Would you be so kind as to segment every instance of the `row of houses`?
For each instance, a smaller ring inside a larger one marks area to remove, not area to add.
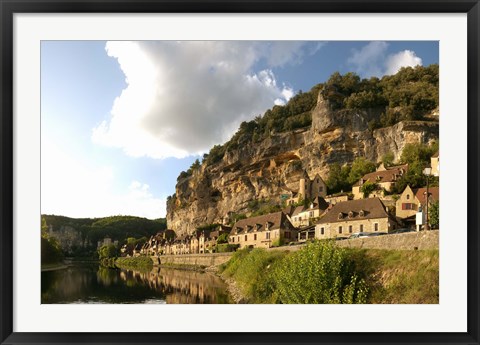
[[[295,242],[301,242],[316,239],[347,237],[357,232],[388,233],[402,227],[414,227],[417,213],[425,208],[426,204],[439,201],[439,187],[430,187],[427,194],[426,188],[413,189],[408,185],[398,199],[384,193],[391,191],[395,184],[408,170],[408,165],[385,167],[382,163],[376,171],[365,175],[353,186],[351,195],[343,193],[333,196],[326,196],[326,184],[318,174],[311,180],[306,171],[299,182],[298,192],[292,192],[287,200],[287,207],[281,211],[237,221],[232,227],[221,225],[209,230],[198,230],[191,234],[173,238],[166,238],[164,234],[153,236],[140,248],[133,255],[173,255],[207,253],[214,252],[218,244],[218,238],[223,234],[228,234],[228,244],[233,248],[269,248]],[[439,160],[437,152],[432,158],[432,174],[439,176]],[[361,186],[367,182],[375,183],[376,189],[368,195],[364,195]],[[303,198],[312,201],[307,205],[296,206]]]
[[[219,237],[223,234],[230,234],[231,227],[219,225],[213,229],[197,230],[192,234],[176,237],[169,235],[173,230],[167,230],[150,237],[143,245],[137,245],[131,254],[124,251],[121,252],[126,256],[130,255],[137,256],[145,255],[147,256],[170,255],[193,254],[213,253],[218,243]]]

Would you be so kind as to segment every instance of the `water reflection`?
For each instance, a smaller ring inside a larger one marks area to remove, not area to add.
[[[232,302],[226,291],[226,287],[223,281],[213,274],[199,272],[179,270],[168,268],[155,268],[151,271],[145,272],[108,268],[95,265],[76,265],[63,270],[47,272],[42,272],[42,303],[46,304],[57,303],[163,303],[191,304],[214,303],[223,304]]]

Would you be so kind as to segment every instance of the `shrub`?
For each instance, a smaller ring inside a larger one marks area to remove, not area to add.
[[[353,266],[344,249],[336,247],[334,243],[330,241],[308,243],[307,247],[286,257],[276,268],[273,273],[273,280],[275,289],[276,299],[281,303],[307,303],[312,304],[326,303],[330,304],[345,303],[365,303],[367,298],[368,290],[364,281],[358,278],[354,271]]]

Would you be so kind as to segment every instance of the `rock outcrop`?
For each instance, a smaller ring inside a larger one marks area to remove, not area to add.
[[[368,122],[380,116],[380,110],[373,109],[368,111],[342,110],[334,111],[320,94],[316,106],[312,113],[312,127],[289,132],[272,134],[260,143],[242,142],[236,150],[227,151],[221,161],[208,166],[205,163],[191,175],[178,181],[175,195],[167,201],[167,219],[168,227],[176,231],[177,235],[192,232],[198,226],[214,223],[220,223],[231,213],[248,213],[248,203],[252,200],[266,198],[273,200],[280,200],[280,196],[298,188],[298,182],[305,169],[312,178],[318,172],[325,180],[332,163],[350,164],[357,157],[361,156],[378,163],[384,154],[392,152],[397,160],[407,143],[429,143],[438,139],[439,128],[437,121],[406,121],[397,123],[393,126],[372,131],[368,129]]]

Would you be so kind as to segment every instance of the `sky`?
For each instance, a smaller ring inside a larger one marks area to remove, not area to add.
[[[251,120],[276,104],[283,105],[299,91],[308,91],[317,84],[326,81],[333,72],[354,72],[363,78],[394,74],[402,67],[439,63],[438,41],[347,41],[323,42],[301,41],[88,41],[43,41],[41,45],[41,212],[78,218],[132,215],[154,219],[166,216],[166,197],[174,193],[177,176],[216,144],[222,144],[234,134],[242,121]]]

